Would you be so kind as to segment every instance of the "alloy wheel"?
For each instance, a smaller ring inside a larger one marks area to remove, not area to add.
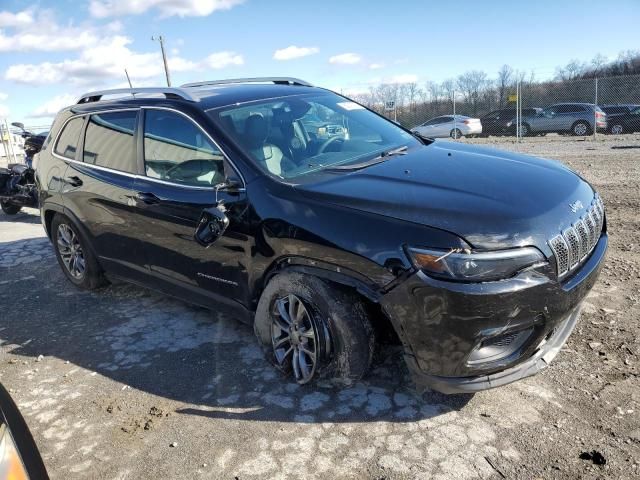
[[[85,273],[86,265],[84,254],[77,235],[69,225],[63,223],[58,226],[57,235],[57,244],[59,253],[68,272],[76,279],[81,279]]]
[[[611,133],[614,134],[618,135],[623,133],[623,126],[619,124],[616,124],[611,127]]]
[[[315,374],[319,359],[319,340],[317,328],[309,310],[301,299],[295,295],[290,294],[275,301],[271,313],[271,332],[273,351],[278,366],[285,371],[292,370],[296,380],[300,385],[309,382]]]
[[[583,136],[587,134],[587,126],[583,123],[578,123],[574,128],[574,133],[578,136]]]
[[[523,137],[527,136],[528,134],[528,127],[526,124],[522,124],[520,127],[520,136]]]

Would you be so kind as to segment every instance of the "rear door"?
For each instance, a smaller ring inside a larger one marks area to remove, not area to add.
[[[433,137],[448,137],[450,132],[454,128],[453,121],[453,117],[449,116],[439,117],[438,123],[434,125],[433,130]]]
[[[144,108],[141,151],[145,174],[137,178],[134,186],[136,230],[140,232],[145,243],[147,266],[155,285],[164,290],[169,290],[196,303],[209,305],[221,301],[246,303],[247,262],[250,257],[250,237],[242,233],[242,218],[246,208],[246,194],[243,187],[231,193],[216,188],[231,176],[240,181],[240,176],[230,165],[219,148],[200,125],[189,117],[175,110],[151,108]],[[214,208],[221,202],[231,223],[225,234],[209,247],[205,248],[195,241],[194,234],[203,210]]]
[[[139,239],[139,234],[132,226],[132,199],[134,180],[138,170],[136,156],[136,131],[138,108],[91,114],[87,119],[84,134],[81,138],[81,154],[76,160],[70,161],[64,179],[64,191],[65,209],[85,227],[93,248],[104,268],[112,273],[134,279],[144,277],[144,250]]]
[[[587,109],[584,106],[576,104],[568,104],[558,106],[557,125],[556,129],[559,130],[570,131],[576,120],[584,117]],[[593,120],[589,123],[592,124]]]
[[[635,132],[640,131],[640,106],[625,116],[626,118],[626,128],[630,131]]]

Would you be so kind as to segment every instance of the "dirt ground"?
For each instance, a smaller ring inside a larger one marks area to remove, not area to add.
[[[368,376],[355,386],[340,389],[329,385],[301,387],[283,378],[262,359],[251,329],[228,317],[188,305],[127,284],[114,285],[94,293],[80,292],[64,279],[34,210],[10,218],[0,214],[0,381],[11,391],[33,432],[52,478],[211,478],[236,479],[291,478],[435,479],[638,478],[640,467],[640,136],[602,137],[596,141],[550,136],[517,143],[507,139],[467,140],[564,161],[596,186],[605,201],[611,242],[607,262],[599,281],[585,302],[581,322],[551,367],[537,376],[512,385],[474,395],[415,394],[396,348],[385,348]],[[593,450],[602,454],[606,464],[586,458]]]

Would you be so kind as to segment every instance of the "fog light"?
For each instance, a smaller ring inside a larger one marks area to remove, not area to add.
[[[467,360],[467,365],[474,366],[485,363],[492,363],[509,357],[524,345],[533,331],[533,327],[515,332],[511,332],[484,340],[472,351]]]

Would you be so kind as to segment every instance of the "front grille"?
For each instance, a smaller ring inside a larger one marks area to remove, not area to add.
[[[553,238],[548,242],[555,256],[558,275],[561,279],[581,264],[592,251],[595,247],[600,237],[602,231],[604,220],[604,205],[598,194],[583,216],[571,226]]]

